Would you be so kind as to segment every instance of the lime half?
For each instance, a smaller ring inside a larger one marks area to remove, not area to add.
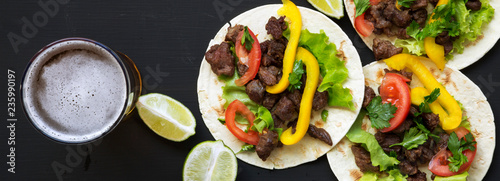
[[[183,170],[183,181],[208,181],[210,180],[215,181],[233,181],[236,179],[237,171],[237,161],[235,156],[231,149],[225,146],[222,141],[218,140],[219,141],[207,141],[200,143],[193,148],[188,155],[185,162]]]
[[[182,141],[193,135],[195,132],[196,121],[193,115],[188,108],[178,101],[168,96],[156,93],[149,94],[140,96],[137,105],[138,112],[141,118],[147,126],[160,136],[173,141]]]
[[[339,19],[344,16],[343,7],[343,1],[341,0],[308,0],[308,2],[314,6],[317,9],[327,15],[331,17],[333,17]]]

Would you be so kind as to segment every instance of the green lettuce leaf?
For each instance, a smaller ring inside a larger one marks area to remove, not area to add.
[[[368,171],[368,172],[363,173],[363,176],[358,180],[361,181],[377,181],[378,177],[378,175],[372,172]]]
[[[423,40],[409,39],[397,39],[396,38],[394,46],[403,48],[403,52],[406,53],[414,54],[418,56],[420,56],[424,54],[426,54],[424,47],[424,42]]]
[[[396,169],[395,169],[388,171],[388,173],[389,175],[387,177],[379,178],[378,181],[406,181],[407,175],[402,175],[400,171]]]
[[[358,143],[362,144],[363,148],[364,146],[370,154],[372,165],[376,166],[380,166],[380,171],[383,171],[400,163],[396,158],[388,156],[383,150],[375,138],[375,136],[365,131],[361,128],[363,119],[366,114],[366,111],[362,109],[356,120],[346,135],[346,136],[351,142]]]
[[[453,176],[445,177],[436,176],[434,180],[435,181],[466,181],[467,176],[469,175],[468,172],[464,172],[460,174],[458,174]]]

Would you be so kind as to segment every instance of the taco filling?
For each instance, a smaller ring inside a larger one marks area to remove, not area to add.
[[[362,120],[357,120],[346,136],[348,140],[354,143],[351,148],[355,163],[363,174],[360,180],[375,180],[379,179],[398,180],[427,180],[428,176],[421,168],[428,169],[432,174],[431,179],[438,180],[452,177],[459,180],[464,180],[468,175],[467,171],[472,164],[478,148],[475,137],[471,133],[470,124],[462,105],[451,96],[443,85],[436,80],[429,70],[420,61],[421,57],[417,57],[406,54],[399,54],[383,61],[392,69],[385,69],[381,72],[378,92],[366,85],[362,112],[358,118],[369,117],[369,123],[362,123]],[[416,76],[421,84],[410,89],[413,80]],[[366,131],[369,124],[376,131],[374,135]]]
[[[234,24],[229,26],[223,42],[211,46],[205,54],[206,61],[210,64],[212,71],[218,76],[219,80],[224,82],[222,98],[226,101],[224,105],[225,110],[224,117],[219,117],[219,121],[239,140],[245,142],[241,151],[254,150],[261,160],[265,162],[274,149],[292,145],[300,141],[306,134],[313,138],[320,140],[326,145],[333,146],[332,137],[323,127],[324,123],[311,124],[311,118],[312,112],[321,112],[322,121],[327,121],[328,112],[324,107],[333,106],[344,107],[354,111],[353,99],[349,89],[341,85],[348,77],[348,71],[342,58],[337,51],[335,44],[329,42],[328,37],[322,30],[318,33],[311,33],[307,29],[303,30],[300,13],[297,7],[289,1],[284,1],[284,6],[278,10],[279,17],[270,17],[265,25],[269,39],[260,42],[250,28],[242,24]]]

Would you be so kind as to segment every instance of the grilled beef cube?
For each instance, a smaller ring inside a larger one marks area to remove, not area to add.
[[[378,173],[380,168],[378,167],[380,166],[373,166],[371,162],[370,155],[371,154],[362,147],[358,145],[352,145],[351,148],[351,150],[355,158],[355,162],[358,167],[360,168],[361,172],[365,172],[369,171],[376,172]]]
[[[223,75],[229,76],[233,76],[235,70],[234,59],[229,48],[230,47],[228,43],[224,42],[220,43],[222,44],[217,44],[212,46],[205,54],[205,57],[207,61],[211,66],[212,71],[218,76]]]
[[[395,25],[399,27],[407,27],[411,22],[412,18],[410,14],[408,9],[404,9],[398,10],[395,5],[395,1],[392,1],[392,0],[388,2],[387,5],[384,10],[383,15],[384,15],[386,19],[388,19]]]
[[[266,67],[269,66],[273,64],[275,64],[276,60],[275,62],[274,58],[269,55],[263,53],[261,59],[261,68],[262,66]]]
[[[419,9],[415,11],[414,10],[411,14],[414,21],[415,20],[420,26],[424,26],[428,15],[427,12],[428,11],[424,8],[425,9]]]
[[[468,1],[467,1],[465,5],[466,5],[467,9],[469,9],[473,11],[476,11],[481,9],[482,3],[478,0],[470,0]]]
[[[390,28],[392,25],[392,23],[386,19],[384,15],[383,14],[385,8],[387,4],[385,1],[382,1],[377,4],[378,5],[373,5],[368,8],[365,14],[365,20],[367,20],[373,23],[375,28],[378,31],[374,31],[374,33],[379,34],[381,34],[383,29]]]
[[[273,110],[272,109],[276,103],[280,98],[280,95],[276,94],[274,94],[266,93],[263,99],[262,104],[265,107],[269,110]]]
[[[298,110],[299,112],[300,107],[300,103],[302,98],[302,93],[298,90],[294,90],[294,91],[287,94],[287,96],[294,104],[297,112]]]
[[[398,143],[402,142],[401,141],[400,137],[396,135],[391,133],[387,133],[377,132],[375,135],[375,137],[377,141],[384,151],[385,152],[388,154],[392,151],[399,153],[402,147],[403,146],[396,145],[398,146],[389,147],[392,145]]]
[[[396,48],[391,42],[387,40],[383,40],[378,38],[374,38],[376,39],[373,39],[373,50],[375,57],[376,60],[380,60],[385,59],[397,54],[402,53],[403,49],[404,48]]]
[[[433,113],[422,113],[421,115],[423,122],[424,126],[431,131],[432,131],[436,128],[440,121],[440,119],[438,115]]]
[[[328,96],[329,96],[327,91],[320,92],[316,91],[313,97],[312,109],[316,111],[322,110],[323,108],[327,106],[328,102]]]
[[[376,95],[374,91],[371,87],[367,86],[365,86],[364,97],[364,98],[363,102],[362,107],[367,107],[374,97],[376,97]]]
[[[445,51],[445,55],[449,53],[453,48],[453,39],[452,37],[448,35],[448,31],[444,31],[438,35],[435,39],[435,43],[443,46]]]
[[[278,79],[277,77],[281,72],[282,71],[278,68],[274,66],[265,67],[261,66],[258,72],[259,78],[261,82],[264,86],[270,86],[274,85],[278,83]]]
[[[398,37],[396,38],[403,39],[408,39],[412,37],[408,35],[406,29],[407,28],[400,28],[397,32],[396,36]]]
[[[275,40],[270,40],[267,49],[267,55],[271,56],[273,59],[272,65],[274,65],[278,67],[281,67],[282,65],[284,55],[285,47],[286,49],[286,44],[283,44],[282,42]]]
[[[293,135],[295,133],[298,120],[299,119],[294,119],[293,121],[289,121],[287,125],[288,128],[291,128],[291,131]]]
[[[266,161],[266,160],[274,149],[278,144],[278,134],[274,131],[265,130],[260,136],[260,137],[259,141],[256,147],[256,152],[259,157],[260,158],[264,161]]]
[[[395,73],[399,74],[408,79],[411,81],[412,79],[413,72],[412,74],[412,72],[408,72],[404,70],[399,70],[401,71],[394,70],[384,69],[384,72],[387,73]],[[408,84],[410,83],[409,81]]]
[[[283,31],[287,28],[286,22],[284,20],[285,17],[282,16],[278,19],[274,18],[276,17],[271,17],[265,27],[266,31],[267,29],[267,34],[271,34],[272,35],[274,39],[281,39]]]
[[[260,42],[261,53],[263,56],[266,52],[267,53],[268,48],[269,44],[269,42],[272,40],[267,40],[263,42]],[[265,65],[263,66],[267,66],[269,65]],[[261,62],[262,64],[262,61]]]
[[[411,6],[410,5],[410,9],[415,11],[416,10],[421,9],[425,9],[427,7],[428,1],[426,0],[415,0]]]
[[[425,181],[427,180],[426,175],[426,173],[424,172],[419,171],[421,170],[417,170],[417,173],[413,175],[407,176],[409,177],[405,180],[410,181]]]
[[[243,30],[244,30],[244,26],[242,25],[236,24],[238,25],[228,27],[228,31],[225,37],[225,41],[230,41],[234,43],[236,43],[238,34]]]
[[[416,148],[415,148],[408,150],[405,148],[403,148],[403,151],[406,159],[411,162],[416,162],[422,154],[423,146],[421,145]]]
[[[418,160],[420,162],[418,163],[424,164],[429,162],[435,154],[434,151],[434,147],[436,146],[434,140],[431,138],[427,140],[427,142],[419,146],[422,146],[422,153]]]
[[[416,117],[415,114],[417,114],[419,111],[419,107],[414,105],[411,105],[410,108],[409,112],[411,116],[415,118]]]
[[[293,102],[286,96],[282,96],[276,105],[274,112],[280,119],[286,121],[290,120],[296,115],[295,106]]]
[[[250,99],[258,104],[262,104],[265,92],[265,88],[260,82],[258,79],[257,79],[250,81],[246,86],[246,92]]]
[[[273,114],[271,114],[274,124],[274,127],[277,128],[287,128],[284,126],[286,126],[284,122],[284,121],[281,120],[277,115]]]
[[[238,60],[237,65],[238,74],[240,77],[244,75],[248,69],[248,66],[244,64],[240,63],[240,60],[239,62]]]
[[[331,146],[333,145],[331,138],[329,134],[325,129],[316,127],[315,125],[309,125],[307,132],[311,137],[318,139],[322,141]]]
[[[405,175],[415,175],[418,171],[418,166],[415,162],[411,162],[407,160],[402,160],[398,165],[399,168],[401,173]]]
[[[393,130],[391,132],[401,135],[403,135],[405,131],[408,131],[414,124],[413,120],[408,118],[399,125],[401,126],[399,126]]]
[[[439,152],[440,150],[448,148],[447,147],[448,143],[449,135],[444,133],[442,133],[439,135],[440,139],[437,144],[435,148],[434,147],[434,152],[435,154]]]

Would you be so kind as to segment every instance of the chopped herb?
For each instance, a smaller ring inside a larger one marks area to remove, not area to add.
[[[429,136],[435,139],[440,139],[440,137],[435,134],[431,133],[422,123],[421,117],[418,117],[414,119],[414,123],[415,122],[417,126],[416,127],[418,128],[424,133],[428,136]]]
[[[299,60],[294,62],[293,70],[292,71],[289,75],[288,79],[290,83],[289,87],[288,88],[289,91],[292,91],[296,89],[298,90],[300,89],[302,84],[301,80],[302,76],[304,73],[305,72],[303,66],[304,68],[304,63],[303,65],[302,60]]]
[[[416,21],[412,21],[410,25],[406,28],[407,32],[408,35],[416,39],[417,39],[416,37],[417,35],[420,31],[420,26]]]
[[[357,17],[363,14],[370,6],[370,1],[368,0],[354,0],[355,7],[356,11],[356,13],[355,17]]]
[[[439,96],[440,94],[440,90],[439,88],[435,88],[431,93],[430,95],[424,97],[424,102],[422,102],[419,106],[419,110],[421,110],[414,115],[417,116],[423,113],[431,113],[432,111],[430,109],[429,104],[433,103]]]
[[[255,146],[250,144],[246,144],[242,146],[241,150],[236,153],[237,154],[241,152],[247,151],[251,151],[251,152],[255,151]]]
[[[412,127],[407,133],[406,131],[402,142],[400,143],[394,144],[389,147],[400,145],[404,147],[408,150],[415,148],[416,148],[420,145],[424,144],[427,140],[428,139],[427,135],[420,130],[416,127]]]
[[[218,118],[218,120],[221,124],[225,124],[225,122],[226,122],[224,118]]]
[[[380,96],[377,96],[372,100],[366,108],[372,125],[372,127],[379,129],[385,128],[390,126],[389,120],[394,117],[394,113],[396,112],[397,108],[398,107],[396,107],[390,103],[388,103],[382,104],[382,100]]]
[[[323,110],[321,114],[321,117],[324,122],[328,121],[327,120],[327,118],[329,114],[327,110]]]
[[[411,8],[410,7],[414,2],[416,0],[397,0],[397,3],[402,6],[407,8]]]
[[[241,44],[244,45],[248,52],[249,51],[252,49],[252,45],[254,42],[254,40],[250,34],[247,26],[245,26],[244,29],[244,33],[242,37]]]
[[[477,143],[474,141],[474,138],[470,132],[463,137],[465,138],[459,139],[455,132],[451,132],[448,142],[448,149],[452,152],[453,156],[448,158],[450,171],[455,172],[457,172],[461,165],[468,162],[467,158],[462,152],[468,149],[472,151],[476,150],[475,149],[474,145]]]

